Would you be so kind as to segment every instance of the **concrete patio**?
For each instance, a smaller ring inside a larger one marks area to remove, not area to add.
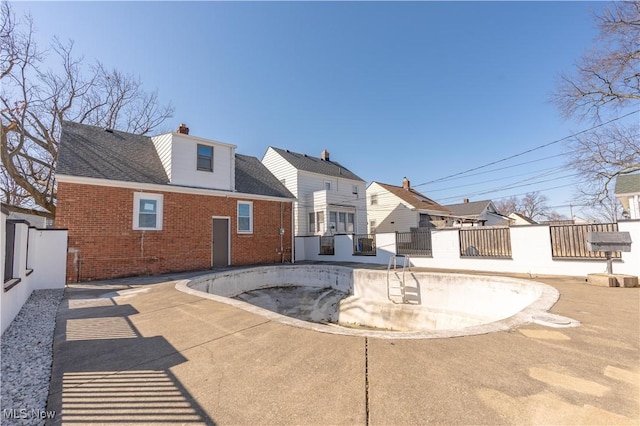
[[[558,288],[562,296],[550,312],[580,320],[581,327],[556,329],[530,324],[505,332],[446,339],[393,340],[324,334],[279,323],[240,309],[176,291],[175,283],[191,274],[164,275],[69,285],[58,313],[48,409],[58,414],[50,423],[115,424],[348,424],[360,425],[443,424],[638,424],[640,420],[640,289],[592,287],[579,278],[559,277],[533,278]]]

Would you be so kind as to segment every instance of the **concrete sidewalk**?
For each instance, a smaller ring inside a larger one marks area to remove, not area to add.
[[[51,386],[47,409],[58,413],[52,423],[113,424],[352,424],[356,425],[445,424],[640,424],[640,288],[609,288],[589,286],[577,279],[554,277],[538,279],[557,288],[562,296],[551,312],[582,321],[581,327],[556,329],[531,324],[506,332],[447,339],[391,340],[325,334],[281,324],[230,306],[176,291],[175,282],[186,275],[125,279],[74,285],[68,287],[57,317]]]

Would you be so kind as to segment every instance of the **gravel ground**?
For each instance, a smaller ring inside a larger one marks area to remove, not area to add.
[[[38,290],[33,292],[12,323],[1,337],[1,406],[0,421],[1,425],[40,425],[46,422],[37,415],[42,415],[46,407],[52,364],[52,347],[54,334],[56,313],[62,298],[64,290],[57,289],[53,290]]]

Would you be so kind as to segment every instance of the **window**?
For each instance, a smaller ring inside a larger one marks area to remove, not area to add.
[[[248,234],[253,233],[253,219],[252,202],[243,202],[239,201],[237,205],[237,215],[238,219],[237,232],[240,233],[246,233]]]
[[[378,199],[377,194],[373,194],[371,195],[370,204],[373,205],[377,205],[378,203]]]
[[[370,234],[374,234],[376,232],[376,228],[377,224],[376,220],[370,220],[369,225],[369,232]]]
[[[315,225],[315,213],[313,212],[308,214],[309,220],[309,233],[314,233],[316,232]]]
[[[325,190],[330,191],[331,189],[331,183],[330,181],[326,181],[324,182],[325,188]]]
[[[133,230],[162,230],[163,206],[163,194],[134,193],[134,199]]]
[[[330,222],[330,226],[335,224],[335,228],[333,230],[337,233],[354,233],[355,229],[355,213],[339,212],[329,212]]]
[[[359,191],[358,192],[358,187],[357,185],[353,185],[352,188],[352,194],[357,195],[358,195]]]
[[[324,232],[324,211],[320,211],[318,212],[317,213],[317,219],[316,224],[317,222],[317,231],[320,232]]]
[[[205,171],[212,172],[213,170],[213,147],[211,146],[197,144],[197,170],[201,171]]]

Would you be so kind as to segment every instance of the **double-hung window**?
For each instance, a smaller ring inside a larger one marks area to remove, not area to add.
[[[133,230],[162,230],[163,208],[163,194],[134,193],[133,218]]]
[[[308,227],[309,225],[309,233],[312,234],[316,232],[315,221],[315,212],[312,212],[308,214],[309,222]]]
[[[238,201],[237,206],[237,233],[249,234],[253,233],[253,206],[252,202]]]
[[[212,146],[197,144],[197,170],[202,171],[213,172],[213,148]]]

